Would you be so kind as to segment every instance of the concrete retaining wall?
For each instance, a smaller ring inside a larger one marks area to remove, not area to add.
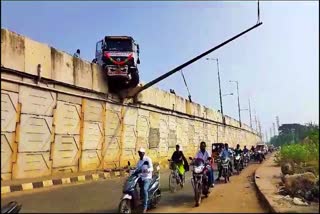
[[[2,29],[1,34],[1,164],[1,179],[5,180],[37,177],[51,175],[59,173],[107,169],[126,166],[128,160],[135,162],[137,158],[137,151],[140,146],[147,148],[147,154],[160,163],[165,163],[174,150],[175,145],[179,142],[187,156],[193,156],[198,148],[200,141],[205,141],[209,144],[217,142],[228,142],[232,147],[238,143],[249,146],[254,145],[261,140],[247,125],[243,124],[241,129],[236,119],[226,118],[226,125],[222,125],[222,115],[218,112],[156,88],[150,88],[140,94],[136,102],[130,99],[120,103],[117,97],[109,93],[105,77],[99,66],[74,58],[68,54],[9,31]],[[42,80],[37,84],[38,64],[40,64]]]

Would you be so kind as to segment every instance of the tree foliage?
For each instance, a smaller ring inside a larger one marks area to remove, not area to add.
[[[284,124],[279,127],[279,135],[277,136],[273,136],[270,140],[270,144],[272,144],[275,146],[282,146],[286,144],[297,143],[302,141],[307,137],[313,142],[315,142],[319,143],[319,126],[311,123],[309,124],[304,125],[298,124]]]

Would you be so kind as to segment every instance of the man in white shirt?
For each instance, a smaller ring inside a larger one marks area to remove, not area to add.
[[[200,144],[200,150],[197,154],[195,158],[198,158],[204,160],[205,163],[208,159],[209,158],[211,158],[211,154],[206,150],[206,144],[203,140]],[[211,188],[214,187],[214,175],[212,167],[211,166],[209,170],[208,171],[208,175],[207,173],[209,185]]]
[[[138,152],[140,159],[137,164],[137,170],[141,170],[142,174],[141,176],[141,180],[139,184],[140,188],[140,192],[141,194],[143,189],[143,213],[145,213],[147,209],[148,201],[148,191],[152,178],[153,166],[151,158],[145,155],[145,150],[144,148],[140,148]]]

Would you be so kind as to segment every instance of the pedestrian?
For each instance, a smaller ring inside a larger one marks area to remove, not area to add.
[[[76,54],[75,52],[73,56],[77,58],[80,58],[80,49],[77,49]]]

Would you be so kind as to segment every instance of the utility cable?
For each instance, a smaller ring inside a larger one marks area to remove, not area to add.
[[[259,0],[257,2],[257,23],[260,23],[260,9]]]

